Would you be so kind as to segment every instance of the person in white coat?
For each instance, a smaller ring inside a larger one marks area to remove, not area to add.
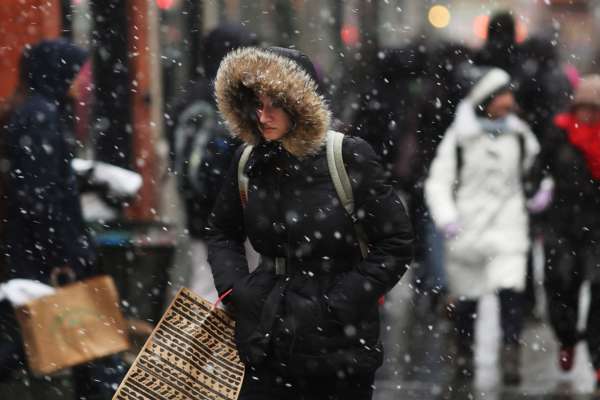
[[[503,336],[501,359],[503,383],[512,385],[520,383],[519,364],[519,340],[522,327],[522,294],[525,284],[527,253],[529,247],[528,216],[522,178],[531,166],[539,150],[539,144],[527,125],[514,114],[515,101],[510,86],[510,76],[503,70],[494,68],[485,71],[458,107],[455,118],[439,146],[425,185],[426,201],[436,226],[445,234],[446,265],[450,294],[453,299],[453,318],[457,335],[457,378],[471,381],[474,376],[474,321],[477,311],[477,300],[483,295],[495,292],[499,295]]]

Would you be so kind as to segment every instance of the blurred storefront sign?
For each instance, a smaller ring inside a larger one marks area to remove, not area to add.
[[[0,82],[0,101],[12,94],[18,82],[18,67],[21,54],[25,45],[37,42],[45,38],[59,37],[61,31],[60,14],[60,0],[32,0],[10,1],[0,1],[0,68],[2,75]]]
[[[175,0],[156,0],[156,3],[159,8],[163,10],[167,10],[171,8],[175,5]]]
[[[557,8],[586,11],[590,4],[590,0],[544,0],[544,2],[552,7]]]

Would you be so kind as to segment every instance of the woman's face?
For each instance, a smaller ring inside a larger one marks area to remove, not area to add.
[[[514,110],[515,106],[515,101],[513,93],[509,91],[505,91],[505,92],[498,94],[491,102],[487,107],[485,111],[489,119],[496,119],[503,118],[510,114]]]
[[[258,128],[264,138],[269,141],[278,140],[282,138],[290,129],[291,125],[291,120],[288,114],[281,106],[276,103],[267,95],[258,95],[258,105],[256,111],[258,122]]]
[[[575,107],[574,113],[575,119],[581,123],[586,124],[594,124],[600,121],[600,108],[594,105],[590,104],[583,104]]]

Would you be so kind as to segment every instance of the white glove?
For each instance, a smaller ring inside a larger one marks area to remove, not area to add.
[[[55,293],[55,289],[52,287],[35,280],[21,279],[13,279],[0,285],[0,301],[4,300],[8,300],[12,305],[14,307],[20,306],[38,298],[50,295]]]
[[[541,212],[547,209],[552,202],[553,194],[552,190],[539,190],[531,199],[527,200],[527,208],[532,214],[536,214]]]
[[[91,170],[91,175],[90,180],[95,183],[106,184],[111,195],[119,197],[132,197],[138,192],[142,185],[142,178],[140,174],[114,165],[98,161],[85,160],[76,158],[70,162],[74,170],[80,173],[85,173]]]
[[[452,222],[447,224],[441,228],[442,233],[446,239],[453,239],[457,237],[461,232],[462,231],[462,227],[460,223],[458,222]]]
[[[552,203],[554,191],[554,181],[550,178],[544,178],[541,184],[539,189],[536,193],[532,198],[528,199],[526,204],[527,208],[532,214],[536,214],[546,210],[550,205]]]

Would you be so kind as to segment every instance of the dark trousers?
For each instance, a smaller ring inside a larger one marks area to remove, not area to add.
[[[436,228],[430,216],[424,212],[419,214],[418,221],[419,237],[422,241],[421,245],[422,247],[419,266],[414,272],[414,281],[416,287],[426,292],[434,294],[445,292],[447,285],[447,279],[444,264],[444,240],[442,235]]]
[[[373,390],[374,374],[364,375],[358,375],[341,378],[336,376],[319,377],[285,377],[272,370],[264,369],[259,370],[248,367],[243,382],[239,400],[317,400],[372,400]]]
[[[578,340],[577,323],[579,311],[579,297],[581,286],[584,280],[589,279],[591,296],[590,305],[587,321],[586,338],[594,369],[600,369],[600,311],[600,258],[600,243],[591,239],[560,238],[546,241],[545,250],[545,285],[550,323],[561,345],[567,347],[574,347]]]
[[[504,289],[499,291],[498,295],[500,304],[500,320],[502,332],[503,345],[514,345],[518,344],[521,334],[523,325],[523,294],[519,292],[509,289]],[[456,302],[453,314],[453,318],[458,339],[457,342],[458,352],[462,354],[472,354],[475,336],[475,320],[477,313],[478,300],[463,300]]]
[[[533,250],[533,246],[530,246],[527,255],[526,283],[525,290],[523,296],[523,303],[524,309],[528,315],[532,315],[535,309],[536,303],[535,280],[534,263]],[[531,237],[532,241],[535,239]]]

